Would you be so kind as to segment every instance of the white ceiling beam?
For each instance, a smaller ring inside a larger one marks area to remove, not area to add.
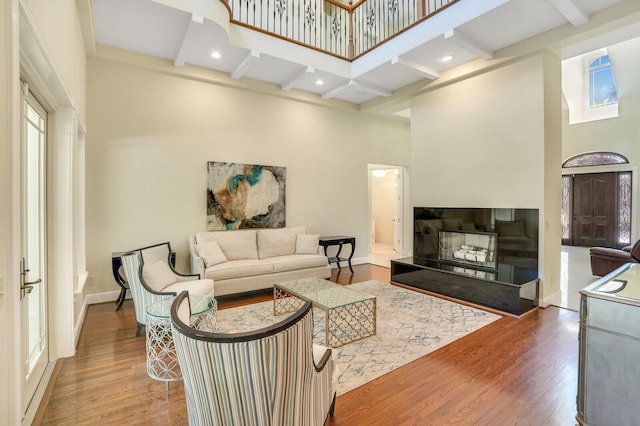
[[[181,44],[174,61],[174,66],[181,67],[185,65],[187,56],[195,33],[195,29],[197,25],[202,25],[204,21],[203,17],[199,15],[192,14],[191,19],[183,36]]]
[[[487,60],[493,58],[494,52],[468,36],[458,30],[450,29],[444,33],[444,38],[451,41],[463,49],[477,57]]]
[[[281,90],[285,91],[289,90],[294,87],[297,83],[305,78],[310,75],[312,75],[315,73],[315,69],[309,66],[303,70],[298,73],[288,80],[281,85]]]
[[[356,80],[351,80],[350,82],[352,86],[378,96],[388,97],[392,95],[392,91],[385,89],[370,84],[354,81]]]
[[[436,71],[429,68],[408,60],[398,57],[394,57],[391,61],[391,65],[400,64],[407,67],[419,72],[427,78],[433,80],[439,78],[439,73]]]
[[[348,81],[326,92],[321,95],[321,99],[326,100],[334,97],[339,93],[348,87],[349,87],[350,81]]]
[[[339,93],[349,88],[353,88],[365,91],[374,94],[374,95],[388,97],[392,95],[391,91],[386,89],[380,88],[376,86],[364,83],[358,82],[354,80],[350,80],[326,92],[321,95],[321,99],[326,100],[335,97]]]
[[[240,79],[245,73],[249,68],[254,61],[260,57],[260,53],[255,50],[251,50],[250,52],[244,59],[235,69],[231,74],[231,78],[235,80]]]
[[[575,27],[588,23],[589,19],[588,14],[577,4],[575,0],[549,0],[568,21]]]

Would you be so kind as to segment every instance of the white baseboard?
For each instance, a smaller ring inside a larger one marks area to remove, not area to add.
[[[119,290],[113,291],[100,293],[96,293],[87,295],[85,300],[87,305],[94,304],[109,302],[115,302],[120,295],[120,291]],[[131,298],[130,292],[127,292],[126,300]]]
[[[539,299],[539,306],[543,308],[546,308],[551,305],[560,306],[562,299],[562,291],[558,291],[545,297]]]
[[[87,302],[87,297],[84,297],[80,312],[76,321],[74,329],[74,347],[77,347],[81,331],[86,315],[88,305]]]

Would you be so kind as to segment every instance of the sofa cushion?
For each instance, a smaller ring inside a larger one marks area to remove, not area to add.
[[[197,243],[195,247],[199,257],[201,257],[207,267],[228,261],[220,247],[216,241],[209,241],[204,243],[198,244]]]
[[[295,228],[261,229],[257,231],[257,241],[259,258],[261,259],[278,256],[295,254],[296,244],[296,238],[298,233],[306,233],[306,229],[302,227],[297,227]]]
[[[252,260],[246,259],[244,260],[230,260],[227,262],[221,263],[205,269],[205,276],[215,280],[219,280],[252,276],[270,274],[274,272],[273,264],[267,261],[258,259]]]
[[[150,264],[144,264],[142,270],[142,275],[145,283],[152,289],[158,291],[163,291],[168,286],[176,282],[176,276],[166,262],[161,259]]]
[[[417,220],[415,221],[418,232],[425,234],[436,234],[437,236],[439,230],[443,228],[443,223],[441,219],[430,219],[428,220]]]
[[[295,254],[318,254],[319,250],[319,234],[297,234],[296,241]]]
[[[258,255],[256,235],[256,230],[234,230],[230,231],[217,231],[201,232],[196,235],[196,244],[211,241],[216,241],[227,259],[229,260],[252,259],[258,259]]]
[[[475,224],[473,223],[467,222],[463,222],[460,227],[461,230],[466,231],[476,231]]]
[[[527,237],[525,230],[525,221],[523,220],[507,221],[495,220],[496,231],[499,237]]]
[[[275,273],[298,270],[326,266],[328,262],[325,256],[317,254],[293,254],[295,255],[281,256],[265,259],[273,264],[273,272]]]
[[[184,290],[188,291],[190,295],[214,295],[214,281],[211,279],[200,279],[202,280],[185,281],[177,282],[170,285],[163,289],[164,292],[172,292],[179,293]]]
[[[443,229],[448,231],[461,229],[462,220],[459,218],[452,218],[450,219],[443,219],[442,221],[443,225]]]

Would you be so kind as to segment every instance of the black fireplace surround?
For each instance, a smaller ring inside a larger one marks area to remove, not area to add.
[[[539,209],[469,208],[414,207],[414,244],[413,257],[394,260],[391,264],[391,277],[393,281],[518,315],[526,312],[538,304],[538,233]]]

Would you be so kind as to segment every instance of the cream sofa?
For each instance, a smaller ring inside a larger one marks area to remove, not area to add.
[[[215,296],[220,296],[268,288],[277,282],[313,277],[330,278],[331,271],[327,258],[321,253],[318,244],[318,235],[308,234],[306,227],[293,227],[289,228],[235,230],[221,231],[205,231],[189,236],[189,247],[192,273],[199,273],[202,278],[212,278],[215,284]]]

